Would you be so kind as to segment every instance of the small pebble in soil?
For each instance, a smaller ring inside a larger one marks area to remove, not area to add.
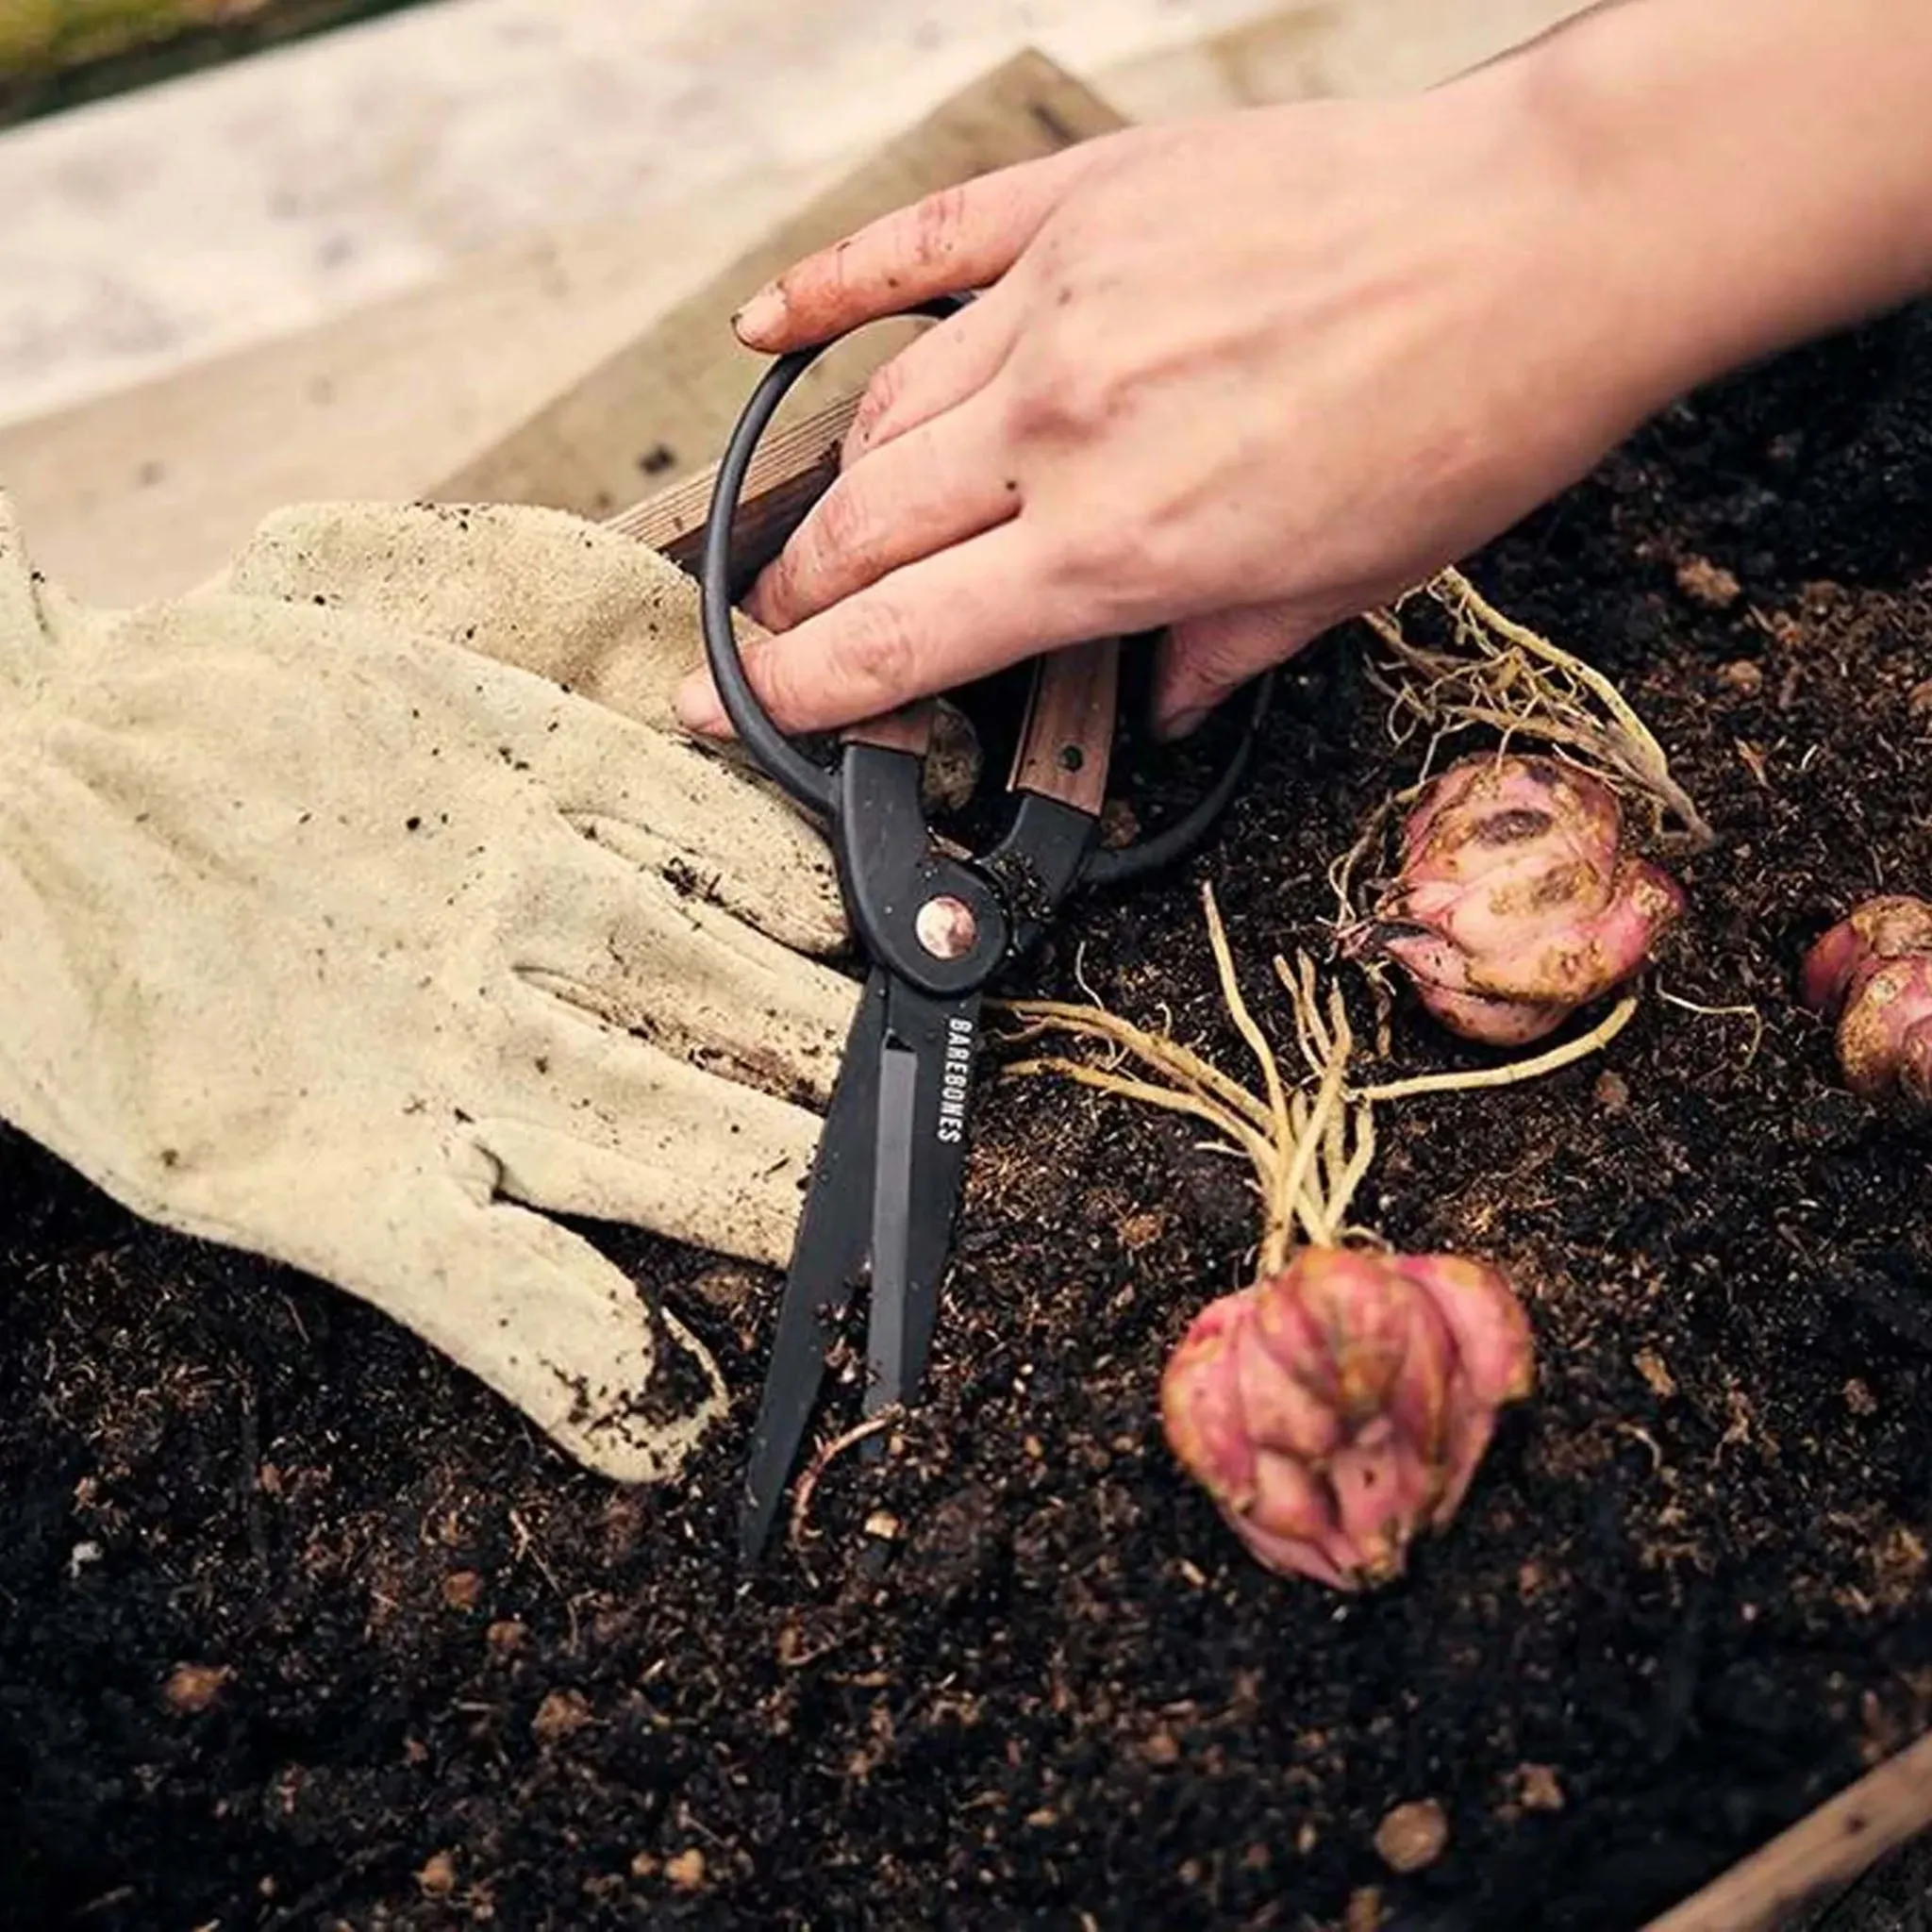
[[[1916,720],[1932,721],[1932,678],[1927,678],[1915,685],[1907,694],[1907,708],[1910,715]]]
[[[1383,1922],[1382,1899],[1378,1890],[1371,1886],[1356,1890],[1349,1897],[1344,1923],[1345,1932],[1376,1932]]]
[[[1721,666],[1718,674],[1719,681],[1729,691],[1742,697],[1755,697],[1761,692],[1765,680],[1764,671],[1759,663],[1748,658],[1741,658],[1729,661]]]
[[[546,1694],[531,1722],[531,1732],[540,1741],[551,1742],[570,1736],[591,1723],[591,1709],[581,1692],[567,1690],[552,1691]]]
[[[1596,1105],[1605,1113],[1618,1115],[1627,1110],[1630,1101],[1630,1089],[1624,1077],[1611,1070],[1599,1074],[1594,1084],[1592,1095]]]
[[[1120,847],[1134,841],[1140,835],[1140,820],[1130,805],[1123,799],[1108,799],[1103,806],[1100,823],[1100,844],[1110,849]]]
[[[703,1852],[698,1847],[691,1847],[666,1859],[664,1867],[665,1876],[674,1887],[681,1890],[696,1890],[705,1885],[707,1872],[706,1861]]]
[[[1663,1357],[1654,1350],[1644,1349],[1637,1352],[1633,1359],[1639,1373],[1653,1393],[1661,1400],[1667,1400],[1677,1393],[1676,1384]]]
[[[1680,591],[1692,602],[1707,609],[1722,610],[1736,603],[1741,594],[1740,581],[1732,572],[1703,558],[1692,556],[1680,563],[1675,574],[1675,581]]]
[[[1876,1412],[1878,1405],[1867,1384],[1861,1378],[1852,1377],[1844,1383],[1842,1394],[1846,1407],[1856,1415],[1868,1416]]]
[[[452,1608],[465,1610],[475,1607],[481,1596],[483,1580],[478,1573],[471,1570],[452,1572],[442,1579],[441,1593],[445,1605]]]
[[[1525,1763],[1518,1767],[1515,1779],[1519,1802],[1526,1810],[1554,1812],[1564,1808],[1564,1795],[1557,1770],[1546,1764]]]
[[[491,1623],[485,1634],[486,1641],[491,1652],[501,1656],[513,1652],[523,1645],[525,1635],[525,1626],[518,1620],[501,1620]]]
[[[748,1306],[759,1285],[759,1276],[748,1267],[731,1264],[722,1264],[706,1270],[691,1283],[690,1291],[724,1314],[736,1314]]]
[[[231,1674],[228,1667],[193,1663],[176,1665],[162,1690],[163,1700],[171,1710],[179,1715],[198,1714],[211,1707]]]
[[[1441,1857],[1450,1838],[1447,1819],[1441,1806],[1434,1800],[1419,1800],[1397,1806],[1384,1817],[1374,1835],[1374,1847],[1385,1863],[1395,1873],[1407,1874],[1426,1868]]]
[[[447,1850],[439,1850],[429,1857],[416,1874],[417,1884],[425,1895],[430,1897],[446,1897],[455,1888],[457,1877],[454,1859]]]

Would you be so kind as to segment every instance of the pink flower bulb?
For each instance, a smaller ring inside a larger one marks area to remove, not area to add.
[[[1611,787],[1577,769],[1542,757],[1482,754],[1459,760],[1428,785],[1404,823],[1401,873],[1366,921],[1342,936],[1343,950],[1353,958],[1387,958],[1405,970],[1425,1008],[1453,1032],[1499,1046],[1529,1042],[1556,1029],[1574,1010],[1606,994],[1638,973],[1684,909],[1684,894],[1668,874],[1625,848],[1621,806]]]
[[[1811,946],[1801,971],[1800,996],[1806,1006],[1835,1024],[1838,1058],[1848,1087],[1866,1100],[1888,1102],[1910,1117],[1932,1116],[1932,904],[1906,895],[1884,895],[1864,902]]]
[[[1399,1256],[1311,1246],[1272,1278],[1204,1307],[1169,1360],[1160,1389],[1164,1429],[1171,1448],[1257,1558],[1274,1572],[1309,1576],[1344,1591],[1391,1580],[1402,1574],[1412,1539],[1452,1519],[1490,1442],[1500,1406],[1529,1394],[1535,1376],[1528,1320],[1501,1273],[1455,1256]]]

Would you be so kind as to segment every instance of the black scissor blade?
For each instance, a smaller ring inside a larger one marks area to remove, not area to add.
[[[880,1053],[885,1039],[890,981],[882,971],[874,971],[867,982],[828,1108],[794,1246],[746,1469],[740,1534],[741,1557],[750,1561],[762,1551],[816,1402],[825,1368],[827,1323],[848,1304],[865,1263],[871,1236],[874,1149]]]
[[[890,991],[882,1049],[873,1233],[873,1295],[868,1347],[869,1370],[865,1405],[868,1414],[913,1398],[924,1376],[936,1324],[940,1286],[949,1255],[967,1148],[972,1067],[977,1042],[979,996],[937,1001],[895,981]]]
[[[907,1323],[910,1301],[908,1272],[911,1263],[912,1190],[918,1115],[919,1059],[915,1049],[893,1036],[889,1026],[880,1058],[871,1242],[871,1294],[868,1342],[869,1374],[863,1406],[866,1416],[903,1399]]]

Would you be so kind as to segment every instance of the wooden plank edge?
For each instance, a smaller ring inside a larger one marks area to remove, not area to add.
[[[858,409],[859,391],[840,396],[792,425],[774,428],[748,467],[731,535],[734,575],[748,577],[775,557],[805,513],[838,474],[841,441]],[[606,526],[655,548],[694,576],[698,572],[710,502],[722,458],[606,520]]]
[[[1798,1911],[1826,1901],[1883,1857],[1932,1827],[1932,1732],[1852,1784],[1698,1892],[1645,1926],[1642,1932],[1774,1932]]]

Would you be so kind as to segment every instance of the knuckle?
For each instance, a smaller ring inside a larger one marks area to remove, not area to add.
[[[881,537],[876,521],[858,492],[837,484],[815,506],[762,575],[759,586],[759,607],[769,628],[787,628],[828,605],[843,591],[878,574],[882,562]]]
[[[1194,692],[1203,694],[1228,689],[1242,681],[1252,668],[1268,659],[1268,639],[1264,626],[1254,629],[1235,625],[1216,625],[1192,628],[1176,626],[1172,642],[1177,680]]]
[[[1143,591],[1152,576],[1153,545],[1143,524],[1125,504],[1096,503],[1063,533],[1058,548],[1060,573],[1085,587],[1090,595],[1105,596],[1109,608],[1135,609],[1144,601]]]
[[[862,491],[841,484],[835,487],[820,500],[806,526],[811,560],[820,575],[863,574],[875,570],[881,559],[882,538],[879,524]]]
[[[856,600],[846,608],[831,658],[834,677],[861,702],[886,705],[898,702],[916,691],[919,655],[910,626],[900,610],[882,599]]]
[[[848,301],[864,293],[871,253],[867,245],[870,230],[861,230],[792,265],[777,276],[774,284],[792,320],[811,329],[838,312]]]
[[[1187,622],[1174,627],[1168,648],[1175,680],[1203,700],[1216,701],[1268,666],[1284,662],[1301,650],[1320,627],[1298,603],[1285,601]]]
[[[799,593],[797,581],[798,564],[795,550],[797,540],[793,541],[761,571],[745,604],[749,613],[767,630],[780,630],[791,624]]]
[[[1206,586],[1202,579],[1211,566],[1202,545],[1200,518],[1181,510],[1143,503],[1124,525],[1123,535],[1131,551],[1134,578],[1168,602],[1192,605]]]
[[[1008,385],[1005,409],[1005,432],[1010,443],[1021,444],[1056,438],[1065,425],[1060,401],[1050,385],[1031,378],[1014,381]]]
[[[1091,354],[1082,356],[1041,345],[1027,356],[1024,367],[1016,371],[1009,396],[1009,426],[1016,436],[1060,440],[1085,440],[1119,418],[1130,400],[1133,385]]]
[[[801,729],[804,715],[799,703],[801,693],[790,657],[764,644],[747,645],[741,654],[747,678],[762,705],[781,729]]]
[[[917,204],[910,212],[910,244],[913,259],[923,266],[932,266],[952,258],[965,233],[970,206],[967,191],[963,184],[952,184],[937,190]]]
[[[906,377],[902,362],[896,358],[878,367],[868,382],[858,405],[847,437],[847,448],[858,453],[868,447],[887,425],[905,394]]]
[[[815,273],[817,292],[826,301],[836,301],[862,288],[867,278],[867,270],[872,255],[873,231],[868,227],[843,238],[814,258],[811,265]]]

